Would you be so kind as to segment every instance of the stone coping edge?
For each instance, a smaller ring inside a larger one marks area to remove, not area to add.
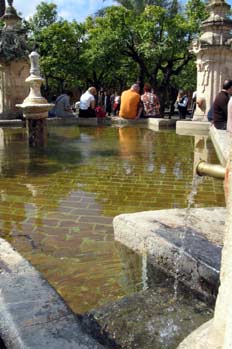
[[[122,126],[120,127],[131,125],[143,125],[147,126],[152,129],[159,130],[159,128],[169,128],[175,127],[176,120],[172,119],[158,118],[150,118],[146,119],[144,118],[136,120],[122,119],[124,118],[116,117],[92,118],[81,118],[77,117],[69,118],[59,118],[56,117],[52,118],[47,118],[46,120],[49,125],[60,126],[70,125],[91,126],[95,126],[104,125],[108,126],[115,125]],[[17,120],[0,120],[0,127],[23,127],[25,124],[25,120],[15,119]]]
[[[191,217],[187,227],[185,222],[186,218],[186,209],[173,209],[141,212],[128,214],[122,214],[114,218],[113,222],[115,239],[129,248],[141,255],[147,254],[149,262],[159,267],[175,277],[178,273],[178,279],[183,282],[186,286],[200,294],[210,301],[215,301],[216,296],[219,284],[219,278],[221,251],[221,247],[223,242],[223,222],[225,222],[226,213],[226,209],[218,207],[216,208],[201,208],[191,209]]]
[[[214,126],[211,126],[210,131],[210,136],[221,165],[225,167],[229,158],[229,155],[232,142],[232,137],[231,133],[230,133],[225,130],[216,129]]]
[[[29,262],[24,259],[21,255],[12,248],[10,244],[3,239],[0,239],[0,276],[1,280],[0,287],[0,336],[7,348],[16,349],[23,349],[28,348],[39,349],[43,348],[50,349],[99,349],[103,347],[91,337],[82,330],[81,325],[77,317],[68,307],[63,300],[53,288]]]

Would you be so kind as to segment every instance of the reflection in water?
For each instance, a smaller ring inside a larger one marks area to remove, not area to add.
[[[141,130],[140,128],[130,127],[123,127],[118,129],[119,134],[119,138],[120,150],[122,158],[129,159],[136,156],[136,153],[139,153],[141,145]]]
[[[144,288],[147,282],[144,266],[146,261],[114,243],[112,219],[116,214],[177,207],[182,208],[187,206],[187,200],[191,187],[193,172],[194,146],[193,137],[178,136],[173,132],[155,132],[141,128],[126,127],[120,129],[111,127],[105,128],[52,127],[49,131],[48,147],[43,150],[29,149],[24,129],[2,129],[2,135],[0,153],[1,178],[0,185],[0,227],[1,237],[7,238],[17,250],[35,265],[64,298],[74,311],[83,312]],[[224,206],[222,182],[211,178],[206,178],[204,184],[200,186],[195,198],[195,207],[214,206]],[[207,146],[212,162],[217,160],[214,151]]]
[[[178,161],[177,161],[174,166],[173,173],[174,174],[176,178],[180,179],[183,178],[183,174],[181,170],[181,163]]]
[[[119,135],[119,141],[121,158],[125,160],[124,161],[123,167],[126,175],[130,175],[133,171],[135,168],[133,165],[133,161],[135,160],[136,154],[140,152],[141,146],[141,137],[140,132],[141,134],[141,129],[133,127],[122,127],[118,129]]]

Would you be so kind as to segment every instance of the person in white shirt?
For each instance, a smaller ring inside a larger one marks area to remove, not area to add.
[[[232,98],[231,96],[227,105],[227,131],[231,133],[232,135]]]
[[[95,112],[95,108],[96,104],[95,97],[94,97],[97,93],[96,88],[94,87],[90,87],[85,93],[81,95],[79,109],[79,117],[85,117],[87,118],[92,117],[96,117]]]

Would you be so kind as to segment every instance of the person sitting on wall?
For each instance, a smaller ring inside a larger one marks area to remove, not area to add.
[[[225,80],[223,84],[222,90],[218,94],[215,99],[213,103],[213,123],[216,128],[226,130],[227,126],[227,111],[228,103],[232,94],[232,80]]]
[[[208,111],[207,116],[208,121],[211,123],[213,122],[213,103]]]
[[[126,119],[138,119],[142,110],[141,107],[141,103],[139,91],[140,89],[138,84],[133,84],[130,89],[123,91],[123,92],[121,96],[121,102],[120,107],[119,116]]]
[[[184,92],[183,90],[180,90],[177,97],[177,107],[179,114],[180,119],[185,119],[185,118],[187,114],[188,97],[187,96]]]
[[[59,96],[57,98],[55,102],[55,106],[53,110],[55,116],[60,117],[74,117],[75,115],[72,111],[70,103],[70,98],[74,97],[73,96],[73,94],[71,91],[67,90],[66,90]]]
[[[79,113],[79,117],[83,117],[87,118],[96,117],[95,110],[96,103],[94,95],[95,96],[97,95],[97,91],[95,87],[89,87],[87,91],[83,94],[82,94],[80,98]]]
[[[118,115],[120,108],[120,96],[116,91],[115,95],[111,96],[111,100],[113,103],[112,102],[113,106],[112,108],[113,110],[113,115],[116,116]]]
[[[110,91],[107,91],[105,95],[104,103],[104,107],[106,114],[106,115],[110,116],[112,111],[111,100],[111,96]]]
[[[54,117],[56,117],[56,105],[55,105],[57,97],[56,95],[53,95],[51,99],[51,104],[55,104],[54,105],[51,110],[48,111],[48,116],[49,118]]]
[[[153,93],[151,89],[151,85],[149,83],[145,83],[144,86],[144,93],[141,97],[141,100],[143,104],[143,116],[148,118],[153,117],[158,117],[160,114],[160,103],[158,98],[156,94]]]

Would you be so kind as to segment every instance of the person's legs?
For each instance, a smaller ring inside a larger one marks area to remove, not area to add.
[[[88,110],[88,115],[90,116],[87,116],[93,118],[96,117],[96,114],[94,109],[90,108]]]
[[[178,106],[179,114],[180,119],[185,119],[187,113],[187,109],[184,107]]]
[[[91,118],[96,117],[95,110],[90,108],[86,110],[84,110],[80,109],[79,112],[79,117],[82,118]]]
[[[214,124],[215,128],[223,130],[226,130],[227,128],[227,122],[214,122]]]

